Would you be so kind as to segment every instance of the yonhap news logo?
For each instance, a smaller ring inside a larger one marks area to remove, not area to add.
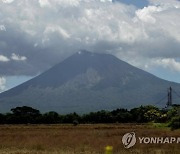
[[[138,137],[137,139],[135,132],[129,132],[131,133],[126,133],[122,138],[122,142],[125,148],[128,149],[132,147],[138,142],[140,144],[179,144],[180,142],[180,137]]]
[[[132,133],[127,133],[123,136],[122,141],[123,144],[126,149],[127,147],[127,149],[135,145],[136,143],[136,139],[135,132],[130,132]]]

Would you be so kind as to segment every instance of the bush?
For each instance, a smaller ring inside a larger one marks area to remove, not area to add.
[[[180,127],[180,116],[178,116],[173,118],[172,118],[169,125],[170,126],[172,130],[177,129],[179,129]]]

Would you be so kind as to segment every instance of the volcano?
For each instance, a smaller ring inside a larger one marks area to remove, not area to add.
[[[83,113],[100,110],[112,110],[118,108],[132,108],[137,106],[150,104],[151,105],[156,105],[157,101],[166,95],[166,91],[169,86],[171,86],[178,91],[180,91],[180,84],[164,80],[131,65],[119,59],[112,55],[106,54],[93,53],[86,51],[81,51],[76,53],[38,76],[20,85],[0,94],[0,112],[8,112],[11,108],[19,106],[30,106],[38,109],[43,112],[50,111],[55,111],[63,114],[72,112]],[[165,105],[165,102],[159,105]],[[176,101],[180,101],[177,97]]]

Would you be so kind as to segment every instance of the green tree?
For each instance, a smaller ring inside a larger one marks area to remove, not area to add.
[[[152,108],[154,109],[149,109],[144,115],[144,116],[149,123],[150,121],[153,122],[157,122],[161,117],[161,113],[158,109]]]
[[[177,106],[174,107],[167,112],[167,116],[168,120],[170,120],[174,117],[178,116],[179,115],[180,117],[180,107],[179,106],[175,107]]]
[[[113,122],[118,122],[127,123],[132,121],[132,114],[126,109],[115,109],[117,110],[113,110],[111,113],[113,117]]]
[[[81,120],[81,118],[77,113],[73,112],[75,113],[68,114],[64,116],[63,117],[63,123],[74,123],[72,122],[77,121],[79,123]]]
[[[17,123],[21,124],[22,122],[22,124],[31,123],[37,123],[37,119],[38,119],[40,115],[41,117],[40,111],[31,107],[25,106],[21,107],[19,107],[13,108],[11,109],[12,113],[12,115],[8,115],[12,118],[10,118],[13,123]]]
[[[143,122],[148,122],[155,119],[152,118],[156,118],[161,115],[159,115],[159,110],[158,108],[154,106],[149,105],[147,106],[140,106],[139,108],[135,108],[130,111],[131,115],[132,113],[133,120],[134,122],[145,123]]]
[[[169,126],[170,126],[172,130],[176,129],[180,129],[180,116],[175,116],[177,117],[173,117],[170,122]]]
[[[47,124],[51,124],[60,123],[62,122],[62,118],[61,117],[57,112],[51,111],[49,112],[48,112],[44,114],[43,114],[42,118],[42,122]]]

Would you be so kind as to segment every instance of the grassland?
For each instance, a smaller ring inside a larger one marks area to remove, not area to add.
[[[113,146],[113,154],[127,154],[129,153],[136,154],[140,153],[145,154],[180,154],[180,148],[179,144],[144,144],[137,144],[130,149],[124,149],[121,141],[122,137],[125,133],[134,131],[138,137],[145,136],[153,136],[160,137],[173,136],[177,137],[180,136],[180,130],[172,131],[167,128],[156,128],[151,125],[121,124],[100,124],[96,125],[80,125],[76,126],[68,125],[0,125],[0,154],[104,154],[104,148],[108,145]]]

